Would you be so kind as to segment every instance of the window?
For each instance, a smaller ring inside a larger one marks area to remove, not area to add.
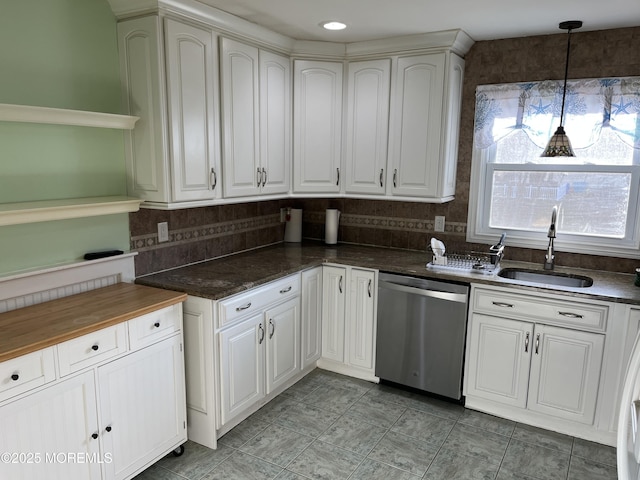
[[[472,175],[467,240],[476,243],[494,243],[502,232],[507,232],[508,245],[536,248],[546,248],[548,231],[553,205],[559,208],[556,245],[558,250],[640,258],[639,186],[640,182],[640,76],[614,79],[593,79],[568,81],[564,125],[577,157],[540,158],[545,145],[559,124],[560,108],[562,100],[562,82],[542,82],[479,86],[476,93],[476,110]]]

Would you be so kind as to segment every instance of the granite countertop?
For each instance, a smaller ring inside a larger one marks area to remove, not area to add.
[[[495,274],[480,273],[461,270],[461,272],[427,268],[426,264],[432,259],[427,252],[342,244],[328,246],[318,242],[304,242],[300,244],[280,244],[137,278],[135,283],[182,292],[195,296],[217,300],[300,271],[327,263],[341,264],[374,269],[381,271],[465,283],[501,285],[531,291],[542,291],[574,297],[583,297],[608,301],[640,305],[640,289],[633,284],[636,275],[561,267],[555,267],[557,272],[588,276],[593,278],[593,286],[585,288],[574,288],[551,285],[528,284],[499,277]],[[542,265],[502,260],[501,268],[515,267],[542,270]]]

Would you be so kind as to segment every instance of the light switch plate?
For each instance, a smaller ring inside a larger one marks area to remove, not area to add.
[[[165,242],[169,241],[169,239],[168,222],[161,222],[157,224],[158,230],[158,242]]]
[[[434,225],[434,231],[437,232],[444,232],[445,230],[445,216],[435,216]]]

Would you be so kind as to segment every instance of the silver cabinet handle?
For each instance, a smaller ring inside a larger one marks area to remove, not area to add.
[[[383,187],[383,179],[384,169],[381,169],[380,172],[379,180],[380,184],[380,187]]]
[[[529,345],[530,333],[528,332],[526,332],[525,343],[525,348],[524,350],[526,354],[528,351]]]
[[[569,318],[576,318],[578,319],[583,318],[583,315],[574,313],[572,312],[568,312],[558,311],[558,314]]]
[[[275,324],[273,321],[273,319],[270,319],[269,322],[270,329],[269,338],[270,339],[272,338],[275,332]]]
[[[397,186],[397,169],[394,169],[393,180],[393,185],[395,189]]]
[[[247,309],[251,307],[251,302],[250,302],[245,305],[238,307],[236,307],[236,312],[239,312]]]
[[[372,281],[373,280],[369,279],[368,284],[368,295],[370,299],[372,296]]]
[[[257,174],[256,178],[257,182],[257,186],[260,187],[262,182],[262,175],[261,170],[258,166],[257,170]]]
[[[338,186],[340,182],[340,169],[338,168],[336,168],[337,174],[336,186]]]
[[[540,334],[537,334],[536,339],[535,350],[535,354],[539,354],[539,346]]]
[[[515,306],[512,304],[501,302],[492,301],[492,304],[498,307],[505,308],[512,308]]]
[[[265,331],[261,322],[259,325],[259,331],[260,335],[259,340],[259,344],[262,344],[263,340],[264,342],[265,335]]]
[[[340,291],[338,292],[343,293],[342,284],[342,282],[343,278],[341,274],[339,281],[339,286],[338,284],[339,290]]]
[[[262,185],[263,187],[266,185],[267,181],[267,172],[265,168],[262,168]]]
[[[292,286],[288,286],[287,288],[281,289],[279,293],[282,294],[287,293],[292,290]]]
[[[211,168],[210,179],[211,184],[211,188],[212,190],[216,188],[217,184],[217,175],[214,168]]]

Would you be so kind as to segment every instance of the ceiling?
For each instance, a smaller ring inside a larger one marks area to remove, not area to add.
[[[476,41],[546,34],[561,33],[557,25],[564,20],[581,20],[585,23],[580,31],[587,31],[636,26],[640,26],[640,0],[463,0],[215,0],[198,0],[202,2],[297,40],[309,40],[345,43],[454,29],[462,29]],[[335,32],[326,31],[317,24],[329,20],[339,20],[348,25],[346,30]]]

